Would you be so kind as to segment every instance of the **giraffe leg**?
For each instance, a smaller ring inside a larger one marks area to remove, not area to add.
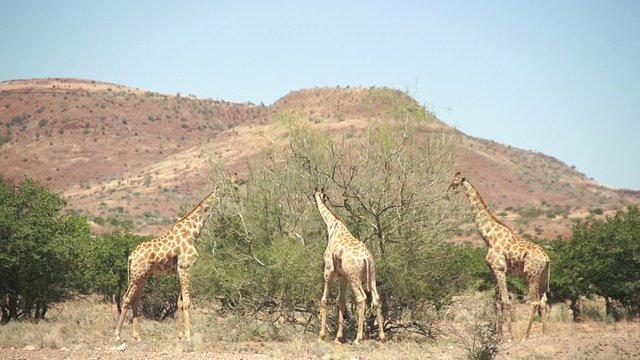
[[[178,339],[182,339],[183,335],[183,318],[184,318],[182,294],[181,293],[178,297],[177,302],[177,319],[178,335]]]
[[[496,317],[496,329],[499,335],[502,335],[503,313],[503,309],[501,297],[500,292],[500,287],[498,286],[499,280],[492,268],[492,273],[494,280],[495,285],[494,290],[495,290],[494,297],[494,310]]]
[[[330,296],[331,287],[334,275],[333,270],[325,267],[324,276],[324,288],[323,295],[321,301],[321,325],[319,337],[320,340],[324,340],[326,336],[326,323],[328,307],[328,300]]]
[[[531,331],[531,330],[535,316],[540,305],[540,302],[536,301],[532,301],[531,304],[530,313],[528,318],[527,327],[524,337],[523,336],[522,341],[524,341],[528,339],[530,335]]]
[[[529,298],[531,303],[530,306],[531,306],[525,335],[522,340],[526,340],[530,335],[531,330],[534,319],[538,309],[541,305],[541,299],[539,295],[539,284],[534,281],[530,281],[529,286]],[[546,295],[542,295],[545,297],[545,303],[546,301]]]
[[[386,338],[384,331],[384,321],[381,310],[380,297],[377,291],[375,281],[373,281],[371,285],[372,307],[375,307],[376,311],[376,320],[378,324],[379,332],[379,341],[384,342]]]
[[[138,312],[140,308],[139,306],[140,302],[139,300],[139,296],[137,296],[133,299],[131,310],[132,308],[132,318],[133,336],[136,340],[136,341],[140,342],[141,340]]]
[[[186,270],[178,268],[178,273],[180,280],[181,291],[182,305],[182,311],[179,307],[178,311],[183,313],[184,327],[184,333],[186,341],[191,341],[190,324],[190,317],[189,313],[190,303],[190,279],[189,274]],[[181,327],[179,321],[178,330],[180,338],[181,336]]]
[[[542,327],[543,335],[546,335],[547,329],[547,323],[546,325],[547,319],[547,314],[546,314],[548,306],[548,300],[546,292],[543,292],[540,302],[541,313],[542,323]]]
[[[366,303],[366,294],[363,289],[360,281],[356,280],[351,283],[353,291],[356,297],[357,304],[358,310],[358,327],[356,340],[353,343],[358,344],[364,339],[364,322]]]
[[[343,276],[339,276],[339,289],[338,308],[338,312],[339,316],[338,321],[338,328],[335,341],[337,343],[341,343],[344,337],[343,329],[344,323],[344,313],[346,309],[346,295],[347,279]]]
[[[121,332],[126,316],[126,315],[130,307],[130,301],[126,300],[123,303],[122,309],[116,328],[115,333],[116,341],[120,341],[121,339],[120,334],[121,336]]]
[[[140,340],[139,329],[136,333],[137,319],[137,307],[138,300],[142,287],[134,282],[131,282],[123,298],[123,304],[122,309],[115,332],[116,340],[117,341],[121,340],[121,332],[128,310],[130,309],[132,310],[134,326],[134,336],[139,342]]]
[[[496,271],[495,276],[497,283],[497,296],[499,297],[500,321],[500,328],[502,323],[506,320],[507,325],[507,329],[510,335],[512,334],[511,313],[510,302],[506,282],[506,275],[504,271]]]

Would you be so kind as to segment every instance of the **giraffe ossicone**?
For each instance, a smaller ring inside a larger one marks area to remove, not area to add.
[[[124,296],[122,309],[115,332],[116,340],[120,339],[121,330],[128,310],[132,309],[133,336],[137,341],[141,340],[139,325],[138,321],[139,299],[143,289],[150,275],[167,276],[178,274],[181,292],[178,302],[178,336],[181,340],[184,334],[187,341],[191,340],[189,311],[190,305],[190,281],[189,270],[198,257],[197,251],[194,244],[211,214],[213,208],[213,204],[217,198],[217,187],[208,195],[180,220],[173,225],[167,233],[158,238],[140,243],[131,253],[128,258],[128,269],[129,281],[128,288]]]
[[[358,326],[356,340],[353,342],[357,344],[364,339],[364,319],[367,295],[362,285],[363,281],[371,295],[371,306],[376,309],[376,319],[379,330],[379,341],[385,341],[384,322],[380,305],[380,298],[376,287],[374,259],[364,243],[353,236],[349,231],[344,223],[326,204],[328,198],[322,190],[316,190],[314,196],[317,207],[326,225],[328,240],[326,249],[323,256],[324,260],[324,289],[321,304],[321,319],[320,340],[324,340],[326,333],[326,322],[330,292],[334,276],[338,275],[340,287],[338,302],[339,321],[335,342],[340,343],[343,338],[343,332],[344,312],[346,308],[346,288],[349,283],[355,295],[358,307]]]
[[[529,300],[531,305],[526,332],[522,340],[529,338],[534,318],[538,309],[542,311],[542,322],[543,334],[546,333],[546,322],[547,294],[549,290],[550,258],[540,245],[524,240],[517,236],[511,228],[499,221],[489,209],[478,191],[461,173],[457,172],[447,191],[452,189],[463,188],[474,214],[474,221],[481,235],[488,247],[488,251],[485,259],[497,284],[496,302],[499,310],[506,319],[509,332],[511,333],[510,302],[507,289],[506,276],[514,276],[522,278],[528,283]]]

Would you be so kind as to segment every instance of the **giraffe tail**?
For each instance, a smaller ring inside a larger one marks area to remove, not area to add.
[[[368,292],[371,292],[372,288],[372,283],[376,282],[375,281],[375,274],[374,270],[373,259],[369,258],[365,260],[366,274],[366,287]]]
[[[551,265],[549,261],[546,268],[547,272],[546,287],[546,289],[541,293],[540,304],[543,307],[547,310],[551,308],[551,304],[549,303],[550,289],[550,267]]]
[[[127,266],[127,290],[125,293],[125,297],[128,296],[131,289],[131,285],[130,287],[131,281],[131,265],[132,261],[131,256],[128,257]]]
[[[131,265],[132,261],[131,257],[128,257],[128,265],[127,270],[128,282],[130,282],[131,278]]]
[[[550,290],[550,270],[551,264],[550,261],[547,267],[547,288],[546,290],[549,294]]]

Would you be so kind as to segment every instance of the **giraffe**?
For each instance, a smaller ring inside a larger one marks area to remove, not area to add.
[[[346,286],[350,283],[358,304],[358,325],[357,336],[354,342],[356,344],[363,340],[364,319],[367,296],[361,282],[364,281],[367,289],[371,294],[372,307],[376,307],[376,317],[379,329],[379,341],[385,341],[384,324],[380,306],[380,299],[376,286],[374,259],[364,243],[356,238],[350,233],[345,224],[334,212],[327,207],[326,203],[328,199],[322,190],[316,190],[314,196],[315,202],[327,228],[328,238],[327,247],[324,253],[324,289],[321,301],[321,319],[320,340],[324,340],[326,333],[327,306],[334,275],[338,275],[340,286],[338,302],[339,320],[335,342],[340,343],[343,338],[343,331],[344,313],[346,306]]]
[[[489,249],[485,259],[497,284],[496,295],[497,307],[504,316],[505,310],[508,329],[511,334],[510,304],[507,289],[506,276],[514,276],[522,278],[528,283],[529,291],[529,300],[531,305],[526,332],[523,341],[529,337],[536,312],[539,308],[542,313],[542,320],[543,334],[546,333],[546,322],[547,292],[549,291],[550,259],[541,246],[521,239],[506,225],[500,222],[488,208],[478,191],[461,173],[457,172],[448,190],[462,187],[467,197],[473,212],[476,226]]]
[[[234,191],[238,191],[239,187],[246,184],[246,180],[240,177],[237,171],[233,173],[227,173],[226,176],[226,182]]]
[[[181,290],[181,294],[178,300],[178,338],[183,339],[183,320],[186,340],[190,342],[190,320],[189,316],[190,298],[190,281],[189,270],[198,257],[194,243],[200,234],[205,223],[211,214],[213,202],[216,198],[217,187],[199,203],[187,214],[172,226],[166,234],[156,239],[140,243],[131,253],[128,258],[128,265],[129,285],[123,299],[123,306],[115,332],[116,341],[120,340],[120,334],[128,308],[132,309],[133,336],[137,341],[141,341],[138,319],[138,308],[140,295],[150,275],[167,276],[178,274]]]

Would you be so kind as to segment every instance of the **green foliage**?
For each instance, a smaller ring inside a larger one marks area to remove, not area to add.
[[[74,290],[83,284],[80,268],[79,257],[81,244],[90,242],[90,230],[85,217],[76,216],[72,211],[62,212],[66,204],[59,195],[42,186],[36,181],[28,179],[18,184],[0,175],[0,275],[0,309],[2,313],[2,321],[15,320],[22,318],[44,318],[48,305],[65,300],[71,296]]]
[[[556,300],[571,300],[574,316],[578,317],[577,301],[582,296],[588,297],[592,295],[603,296],[607,305],[607,315],[614,315],[616,305],[622,307],[628,313],[637,314],[639,310],[638,295],[640,291],[640,245],[640,211],[637,206],[632,206],[625,212],[621,212],[613,217],[607,217],[605,221],[582,222],[574,226],[570,240],[553,240],[552,261],[553,265],[552,291]]]
[[[97,293],[107,299],[115,301],[119,310],[122,297],[128,285],[128,272],[127,259],[129,254],[138,243],[149,238],[127,233],[116,232],[93,237],[86,216],[78,216],[71,210],[63,212],[66,203],[62,198],[37,182],[29,179],[17,184],[0,176],[0,275],[0,309],[3,322],[25,318],[43,319],[50,304],[63,301],[78,293]],[[172,315],[175,311],[179,287],[176,279],[157,279],[152,277],[141,298],[143,304],[142,315],[158,319]]]
[[[9,126],[16,124],[22,124],[24,117],[20,115],[15,115],[11,117],[11,122],[6,123],[8,127]]]
[[[462,271],[468,278],[469,287],[479,291],[491,291],[495,288],[494,279],[485,259],[488,250],[486,246],[478,246],[474,247],[468,246],[460,246],[456,248],[456,256],[463,265],[464,263],[464,268]],[[508,278],[509,284],[509,289],[513,289],[511,278]]]
[[[85,247],[86,270],[84,273],[89,288],[85,289],[88,292],[98,294],[109,300],[115,300],[118,305],[128,285],[128,266],[127,261],[129,253],[133,250],[138,243],[146,239],[146,237],[115,231],[114,232],[97,236],[92,241],[92,247]]]
[[[592,209],[588,212],[592,215],[601,215],[603,214],[603,210],[600,208],[594,208],[596,209]]]
[[[309,199],[299,190],[295,190],[295,184],[274,184],[282,176],[276,168],[271,169],[266,164],[256,174],[255,181],[250,181],[240,189],[236,189],[230,184],[220,180],[222,190],[228,196],[209,220],[210,236],[203,236],[199,241],[200,257],[196,265],[196,272],[200,276],[194,276],[194,290],[201,294],[220,296],[224,304],[240,311],[256,311],[266,308],[284,308],[290,311],[297,307],[308,308],[321,288],[319,272],[322,266],[320,242],[298,229],[296,225],[297,218],[305,211],[303,204],[308,205]]]

